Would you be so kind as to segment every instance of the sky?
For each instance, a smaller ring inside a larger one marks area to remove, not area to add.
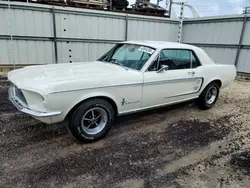
[[[238,14],[242,14],[243,8],[243,7],[248,6],[250,6],[250,0],[184,0],[184,2],[186,2],[191,5],[198,11],[201,16],[214,16],[223,15]],[[184,12],[184,16],[187,17],[192,17],[191,11],[187,8],[185,8]],[[173,6],[173,7],[177,14],[179,14],[180,10],[180,6]],[[160,4],[161,6],[165,8],[166,6],[166,0],[163,0]],[[134,4],[135,0],[129,0],[130,4]],[[149,2],[155,3],[158,1],[156,0],[152,0]],[[175,2],[180,2],[180,0],[172,0]]]

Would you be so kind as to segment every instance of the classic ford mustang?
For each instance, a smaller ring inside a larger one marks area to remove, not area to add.
[[[13,86],[9,88],[9,100],[21,111],[28,114],[41,121],[50,124],[68,120],[67,128],[74,138],[80,141],[95,141],[100,139],[106,135],[111,128],[116,116],[154,108],[195,99],[198,106],[202,109],[208,109],[214,106],[217,100],[219,94],[219,90],[228,86],[236,78],[236,68],[232,65],[215,64],[203,50],[197,47],[189,45],[177,43],[156,41],[125,41],[117,44],[105,54],[96,61],[90,62],[31,66],[9,72],[8,79],[12,82]]]

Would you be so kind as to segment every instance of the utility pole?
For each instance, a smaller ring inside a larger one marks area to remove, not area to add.
[[[243,10],[243,14],[250,14],[250,7],[245,7]]]
[[[112,4],[112,0],[108,1],[110,2],[109,6],[110,4],[109,9],[112,10],[113,9]]]
[[[163,1],[161,0],[157,0],[157,5],[159,5],[160,1]]]
[[[180,43],[181,42],[182,34],[183,21],[184,17],[184,9],[185,3],[183,2],[181,2],[181,9],[180,14],[178,28],[179,26],[178,31],[178,42]]]
[[[9,51],[10,55],[10,60],[12,65],[13,63],[13,68],[15,69],[16,67],[14,53],[13,37],[12,30],[12,19],[13,17],[11,8],[10,3],[11,5],[10,0],[8,0],[8,11],[9,23],[9,27],[10,43],[10,53]]]
[[[171,0],[169,0],[169,17],[171,18],[172,7],[173,1]]]

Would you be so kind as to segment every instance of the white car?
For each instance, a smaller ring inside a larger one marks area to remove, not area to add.
[[[117,44],[97,61],[67,64],[60,64],[31,66],[9,72],[7,77],[13,85],[9,90],[9,98],[14,105],[21,111],[30,115],[39,120],[48,124],[60,122],[68,119],[68,130],[78,141],[95,141],[101,139],[111,128],[116,116],[173,104],[196,99],[197,105],[202,109],[208,109],[214,106],[217,100],[220,89],[228,86],[236,78],[236,69],[234,65],[227,65],[215,64],[203,50],[197,47],[178,43],[155,41],[126,41]]]

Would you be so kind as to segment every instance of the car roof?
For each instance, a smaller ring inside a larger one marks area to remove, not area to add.
[[[184,49],[193,50],[199,59],[202,64],[202,65],[209,64],[214,64],[214,62],[212,60],[206,53],[203,49],[195,46],[181,43],[174,42],[158,41],[149,41],[151,40],[142,41],[144,40],[138,41],[134,40],[136,41],[127,41],[121,42],[119,43],[134,44],[145,46],[146,46],[154,48],[158,50],[167,49]]]
[[[125,41],[120,43],[135,44],[147,46],[158,49],[162,49],[166,48],[173,49],[189,49],[194,50],[198,48],[196,47],[195,46],[181,43],[174,42],[158,41],[153,41],[148,40],[144,41]]]

